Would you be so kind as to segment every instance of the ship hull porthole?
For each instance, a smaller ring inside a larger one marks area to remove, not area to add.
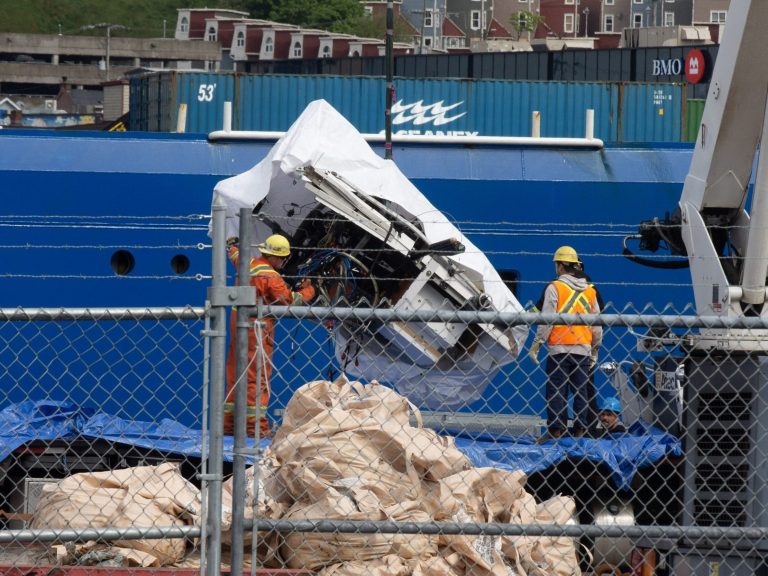
[[[126,250],[117,250],[112,256],[110,262],[111,267],[114,273],[119,276],[124,276],[132,272],[135,266],[135,259],[132,253]]]
[[[184,274],[189,270],[190,266],[190,262],[188,257],[182,254],[176,254],[171,260],[170,264],[172,269],[174,273],[179,274]]]

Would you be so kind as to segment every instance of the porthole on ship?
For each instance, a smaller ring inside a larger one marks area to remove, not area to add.
[[[188,257],[182,254],[178,254],[173,256],[170,262],[170,265],[173,272],[180,275],[185,273],[189,270],[190,266],[190,262]]]
[[[135,259],[132,253],[126,250],[119,250],[114,252],[111,258],[110,263],[112,269],[115,274],[119,276],[124,276],[132,272],[135,266]]]

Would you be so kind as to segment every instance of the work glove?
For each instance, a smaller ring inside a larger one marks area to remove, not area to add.
[[[529,349],[528,355],[532,362],[537,365],[539,364],[538,356],[542,343],[542,341],[536,338],[532,343]]]
[[[598,349],[594,348],[596,349],[592,349],[590,357],[590,368],[594,368],[596,366],[598,359]]]

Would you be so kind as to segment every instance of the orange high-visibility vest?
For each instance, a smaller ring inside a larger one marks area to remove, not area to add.
[[[558,299],[556,312],[562,314],[589,314],[593,310],[596,299],[596,291],[591,283],[584,291],[575,290],[564,282],[556,280],[552,282],[558,293]],[[582,325],[557,325],[552,328],[548,338],[548,345],[592,345],[592,330],[590,326]]]

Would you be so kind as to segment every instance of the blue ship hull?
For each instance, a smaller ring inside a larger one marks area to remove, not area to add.
[[[0,209],[3,307],[203,307],[210,278],[211,254],[207,228],[213,187],[219,180],[247,170],[264,157],[273,141],[211,143],[201,136],[154,134],[57,133],[3,130],[0,134],[0,179],[3,183],[3,205]],[[517,299],[523,304],[535,301],[554,272],[550,254],[563,243],[575,246],[609,305],[607,311],[683,312],[693,299],[687,270],[664,271],[640,266],[622,256],[622,239],[637,230],[637,223],[675,208],[691,160],[691,145],[642,146],[599,150],[489,147],[453,145],[395,145],[393,156],[404,174],[482,250],[500,271],[511,271],[518,279]],[[136,391],[123,383],[118,397],[109,383],[100,383],[94,395],[84,399],[101,407],[108,405],[124,416],[147,420],[168,417],[199,426],[199,414],[174,405],[177,397],[199,397],[200,382],[173,383],[174,399],[158,399],[157,406],[132,409],[124,400]],[[510,412],[509,399],[541,397],[541,374],[532,378],[533,366],[523,359],[491,385],[484,398],[465,409],[469,411]],[[320,326],[316,349],[297,352],[312,360],[312,373],[279,372],[284,384],[275,388],[275,406],[282,408],[296,386],[326,374],[318,373],[332,362]],[[629,353],[635,347],[632,337],[613,329],[604,349]],[[296,351],[279,349],[274,360],[278,366],[304,366]],[[118,250],[134,259],[131,272],[121,276],[114,272]],[[2,405],[28,397],[28,392],[17,387],[0,399]],[[282,322],[278,341],[296,327],[291,322]],[[523,408],[542,414],[543,399]],[[6,347],[2,364],[8,366],[15,351]],[[51,386],[42,386],[36,394],[56,396]],[[190,263],[185,272],[172,265],[180,259]],[[157,362],[174,358],[161,353]],[[46,350],[55,356],[55,341]],[[56,372],[44,376],[58,382]],[[67,396],[66,386],[56,393]]]

